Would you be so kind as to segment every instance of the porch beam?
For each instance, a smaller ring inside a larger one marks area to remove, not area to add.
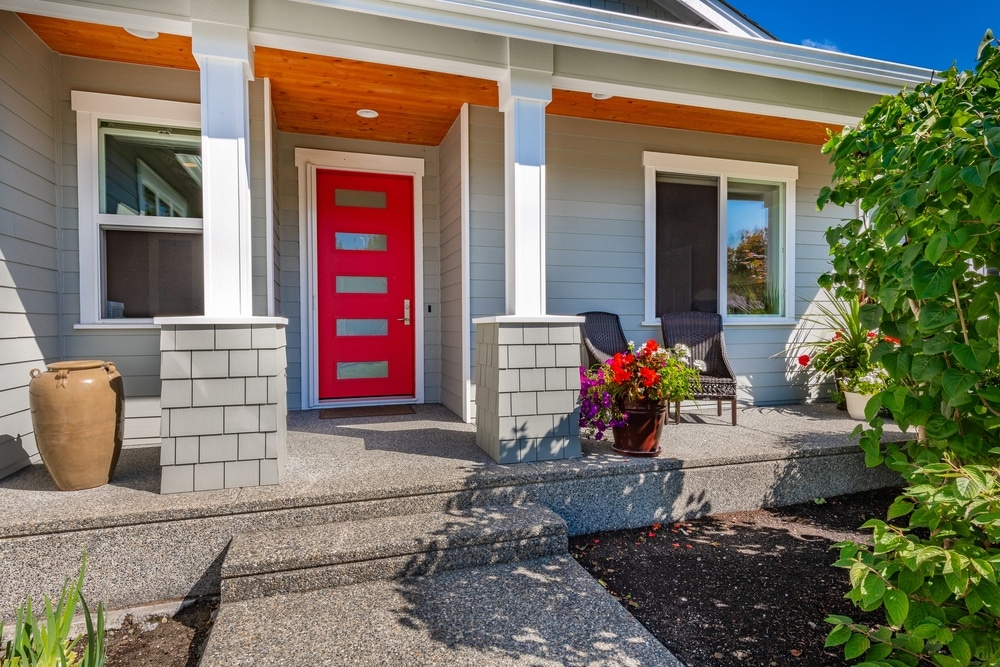
[[[504,114],[505,210],[505,260],[506,314],[519,316],[538,316],[546,313],[545,218],[546,213],[545,174],[545,108],[552,99],[552,45],[509,40],[509,67],[507,75],[500,85],[500,107]]]
[[[195,2],[192,7],[192,51],[201,72],[201,94],[205,316],[252,316],[252,267],[249,172],[249,104],[248,81],[253,78],[252,50],[249,40],[249,0],[215,4]]]

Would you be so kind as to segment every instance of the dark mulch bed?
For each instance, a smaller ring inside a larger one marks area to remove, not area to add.
[[[885,518],[887,508],[898,494],[897,488],[838,497],[784,508],[735,513],[638,529],[606,532],[570,539],[570,551],[585,568],[618,598],[641,623],[689,667],[735,665],[824,667],[845,665],[840,648],[824,649],[824,642],[830,626],[823,621],[829,614],[842,614],[873,625],[884,621],[882,614],[863,614],[843,597],[849,589],[848,571],[831,566],[839,554],[829,546],[843,540],[870,541],[870,532],[856,529],[869,518]]]
[[[212,623],[213,615],[218,605],[218,600],[201,600],[180,610],[172,617],[137,619],[128,616],[120,629],[110,631],[107,636],[107,667],[195,667],[199,662]]]

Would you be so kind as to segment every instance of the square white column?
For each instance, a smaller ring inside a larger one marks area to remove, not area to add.
[[[506,314],[519,316],[538,316],[546,313],[545,220],[546,213],[545,164],[545,108],[552,98],[552,46],[510,39],[508,76],[500,83],[500,107],[505,116],[505,256]]]
[[[226,12],[207,12],[207,21],[192,16],[192,48],[201,72],[202,166],[204,207],[203,216],[205,316],[252,316],[252,259],[249,172],[249,105],[248,82],[252,77],[252,52],[248,37],[248,7],[236,1]]]

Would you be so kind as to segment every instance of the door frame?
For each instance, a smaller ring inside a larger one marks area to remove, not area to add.
[[[300,364],[301,374],[302,409],[313,409],[330,406],[403,404],[424,402],[424,284],[422,182],[424,171],[424,158],[416,158],[322,150],[295,147],[295,163],[298,170],[300,306],[302,340]],[[317,230],[316,187],[316,171],[324,169],[411,176],[413,180],[414,294],[413,323],[414,327],[415,393],[414,397],[331,399],[323,400],[319,399],[318,357],[319,343],[318,336],[317,261],[316,234]]]

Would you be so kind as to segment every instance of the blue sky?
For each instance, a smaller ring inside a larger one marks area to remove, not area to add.
[[[817,2],[813,0],[728,0],[732,5],[784,42],[820,47],[878,59],[936,69],[947,69],[956,59],[961,69],[970,69],[974,66],[976,49],[987,28],[991,28],[995,34],[1000,34],[1000,0],[843,0],[835,2]]]

